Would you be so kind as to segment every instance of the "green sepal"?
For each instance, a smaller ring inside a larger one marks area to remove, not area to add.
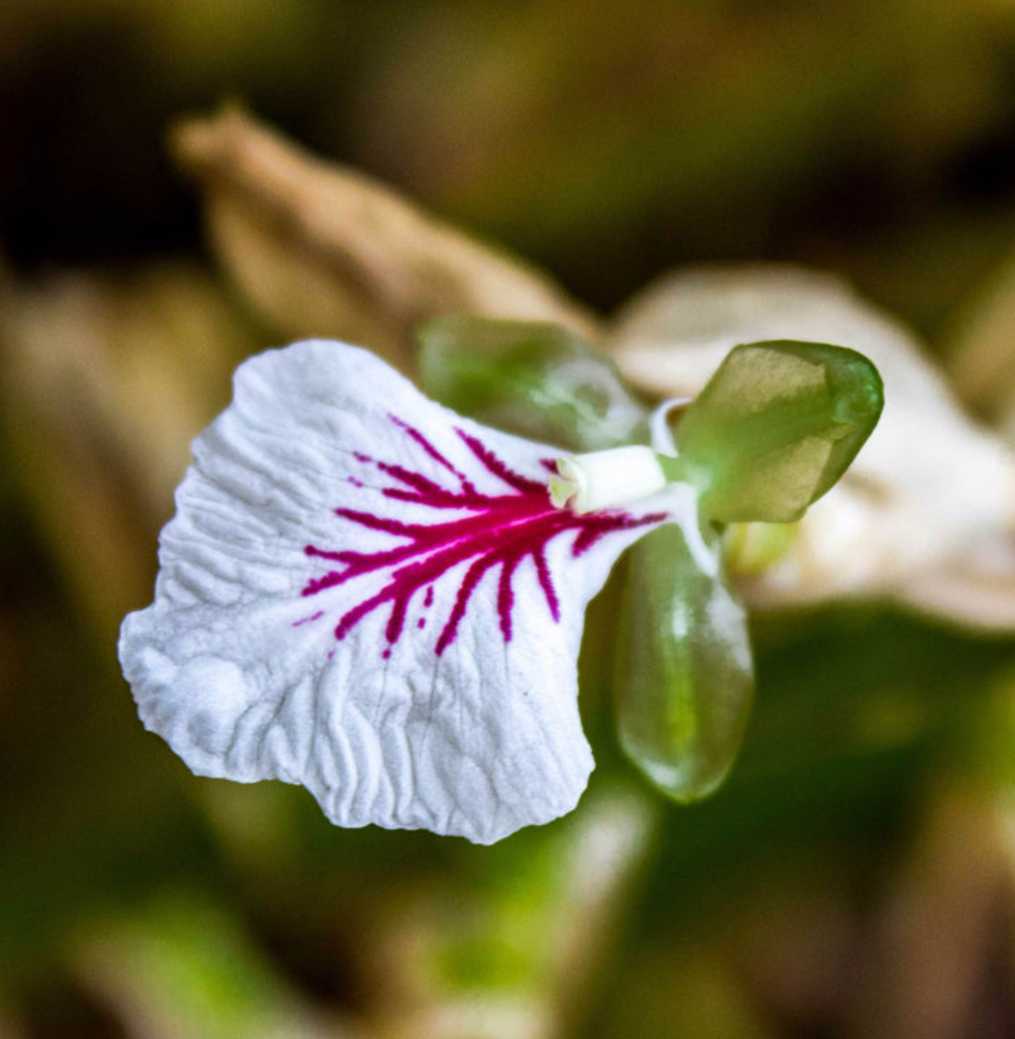
[[[643,538],[628,552],[628,567],[620,610],[615,677],[616,705],[620,744],[628,757],[661,791],[677,801],[690,802],[708,795],[722,782],[736,757],[743,738],[753,696],[753,674],[745,611],[724,583],[718,561],[718,543],[698,549],[710,553],[716,566],[707,572],[689,548],[682,527],[668,522]]]
[[[682,417],[676,433],[680,452],[678,463],[682,477],[697,486],[703,515],[715,522],[757,521],[788,522],[795,520],[837,481],[873,430],[883,407],[883,388],[879,372],[869,360],[855,351],[825,344],[783,341],[744,344],[732,350]]]
[[[646,410],[623,382],[614,364],[568,330],[556,325],[454,315],[429,320],[418,327],[420,385],[425,393],[456,411],[490,425],[574,451],[590,451],[646,439]]]

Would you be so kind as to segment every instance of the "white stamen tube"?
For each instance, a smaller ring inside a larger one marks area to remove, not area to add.
[[[666,486],[667,480],[656,454],[651,448],[641,445],[630,445],[611,449],[560,458],[556,462],[557,473],[549,481],[550,496],[553,504],[560,509],[570,505],[578,514],[624,505],[655,494]]]

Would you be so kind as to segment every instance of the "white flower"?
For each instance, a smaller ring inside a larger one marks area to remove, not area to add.
[[[339,825],[421,828],[489,844],[526,825],[546,822],[574,808],[594,764],[578,716],[576,666],[585,609],[623,548],[669,516],[658,499],[583,514],[553,506],[548,491],[554,449],[479,426],[424,398],[408,381],[367,351],[335,342],[311,341],[256,356],[237,369],[233,403],[194,443],[194,461],[176,495],[177,514],[162,532],[155,602],[123,622],[119,654],[145,726],[161,735],[197,774],[247,782],[274,778],[307,786],[330,819]]]

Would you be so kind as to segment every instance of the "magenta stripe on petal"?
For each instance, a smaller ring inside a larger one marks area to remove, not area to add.
[[[552,620],[560,620],[559,599],[546,557],[547,544],[564,533],[575,532],[571,555],[578,558],[610,533],[656,523],[665,518],[663,513],[637,518],[615,510],[581,515],[551,506],[546,484],[515,472],[475,436],[456,428],[456,433],[479,464],[511,490],[505,494],[484,494],[421,433],[394,415],[390,418],[406,437],[453,478],[457,485],[449,489],[414,469],[375,460],[356,452],[357,460],[371,464],[401,486],[381,488],[383,497],[414,503],[435,510],[459,509],[468,516],[432,523],[410,523],[365,510],[342,507],[334,509],[336,515],[363,528],[390,535],[400,541],[387,548],[368,552],[307,546],[304,554],[343,565],[308,581],[301,593],[307,598],[367,574],[388,570],[387,581],[380,590],[349,608],[336,622],[333,635],[340,641],[364,618],[384,606],[390,610],[385,628],[384,658],[403,634],[413,597],[425,589],[422,608],[429,608],[434,601],[434,586],[454,568],[468,563],[454,592],[450,611],[437,636],[433,650],[440,656],[455,640],[476,589],[487,571],[500,567],[495,603],[501,635],[506,643],[512,639],[515,602],[513,578],[518,567],[530,557]],[[415,630],[426,626],[420,617]]]

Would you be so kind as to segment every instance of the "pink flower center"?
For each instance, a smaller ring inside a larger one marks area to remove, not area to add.
[[[460,429],[454,430],[481,467],[505,486],[503,494],[482,494],[424,435],[395,416],[389,417],[420,450],[446,471],[454,486],[449,488],[414,470],[356,453],[357,460],[378,470],[393,481],[380,492],[388,499],[416,504],[436,511],[455,510],[467,515],[442,522],[409,523],[367,511],[342,507],[334,509],[336,515],[364,528],[389,534],[399,541],[390,548],[369,552],[324,549],[307,544],[305,555],[342,564],[340,568],[308,581],[301,594],[307,598],[367,574],[386,570],[388,579],[380,590],[351,607],[339,619],[333,633],[340,641],[365,617],[384,606],[390,608],[384,635],[390,648],[401,637],[412,598],[425,589],[422,605],[427,609],[433,602],[433,585],[453,568],[468,562],[455,593],[453,605],[436,639],[435,651],[438,656],[454,642],[475,590],[487,571],[499,568],[496,603],[500,631],[506,643],[511,640],[514,605],[513,577],[520,564],[530,557],[551,618],[559,620],[559,601],[545,552],[550,541],[568,532],[576,532],[570,554],[578,558],[610,533],[656,523],[666,517],[662,513],[638,518],[613,510],[580,515],[551,505],[546,484],[513,471],[475,436]],[[351,477],[350,486],[361,488],[363,482]]]

